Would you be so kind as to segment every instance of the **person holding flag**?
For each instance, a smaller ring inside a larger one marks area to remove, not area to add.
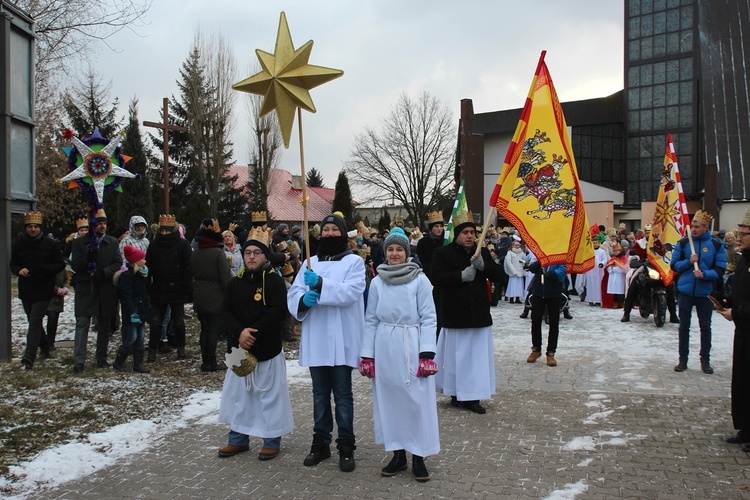
[[[442,328],[438,341],[435,359],[439,368],[435,381],[436,390],[451,397],[451,406],[467,408],[475,413],[483,414],[487,411],[479,402],[483,399],[490,399],[495,392],[494,350],[492,340],[492,320],[486,283],[488,279],[494,282],[500,280],[501,268],[492,258],[488,250],[484,247],[477,253],[476,230],[472,212],[465,210],[454,214],[451,219],[453,240],[447,245],[435,250],[430,271],[431,280],[434,286],[440,288]]]
[[[712,337],[711,324],[713,309],[712,301],[707,297],[714,291],[714,282],[723,277],[726,266],[726,253],[723,243],[712,237],[709,228],[712,217],[707,211],[699,210],[694,216],[690,226],[691,235],[687,238],[682,238],[675,247],[670,265],[675,272],[680,273],[677,284],[678,290],[679,330],[679,361],[673,370],[680,372],[686,371],[689,352],[689,336],[692,308],[695,307],[698,317],[701,335],[700,363],[702,371],[707,374],[712,374],[714,370],[710,363],[710,354]]]

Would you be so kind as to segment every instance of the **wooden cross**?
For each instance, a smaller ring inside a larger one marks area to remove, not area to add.
[[[163,171],[164,193],[164,213],[169,215],[169,154],[168,150],[169,144],[169,130],[180,132],[186,132],[187,128],[168,124],[168,110],[169,102],[168,98],[163,98],[163,123],[144,121],[142,125],[157,128],[163,130],[163,145],[164,167]]]

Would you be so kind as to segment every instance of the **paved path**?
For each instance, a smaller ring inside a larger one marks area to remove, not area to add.
[[[37,496],[41,498],[235,498],[246,495],[252,498],[390,498],[422,495],[433,498],[707,498],[750,498],[750,457],[736,445],[727,445],[723,438],[732,432],[729,409],[731,326],[718,316],[714,317],[714,376],[700,373],[696,355],[686,373],[675,373],[677,336],[675,324],[657,330],[653,324],[635,317],[630,324],[619,323],[621,311],[603,311],[575,302],[572,321],[563,321],[557,367],[525,363],[529,345],[529,322],[517,318],[521,306],[503,305],[493,310],[498,390],[482,416],[450,407],[448,397],[438,396],[442,452],[425,460],[434,477],[427,483],[417,483],[409,470],[389,479],[378,475],[391,456],[374,442],[369,381],[355,376],[356,471],[348,474],[338,471],[337,455],[310,469],[301,464],[311,441],[312,409],[309,379],[291,384],[296,430],[282,440],[282,452],[277,459],[263,463],[256,458],[260,440],[255,440],[250,452],[226,459],[217,459],[216,450],[225,444],[226,427],[203,420],[176,434],[163,436],[149,449],[113,466]]]

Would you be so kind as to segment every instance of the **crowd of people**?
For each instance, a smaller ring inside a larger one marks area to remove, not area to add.
[[[134,215],[128,228],[107,234],[107,215],[100,209],[91,220],[80,219],[64,246],[43,235],[41,213],[24,214],[25,228],[13,246],[10,265],[29,324],[22,366],[29,371],[54,349],[57,319],[72,276],[75,308],[74,374],[85,370],[89,329],[96,322],[96,367],[150,373],[147,364],[175,351],[177,360],[186,359],[185,305],[192,303],[200,325],[201,371],[212,372],[228,369],[216,356],[220,339],[226,339],[226,353],[248,352],[256,368],[249,375],[226,371],[218,421],[229,424],[228,443],[217,452],[222,458],[250,450],[250,435],[264,440],[258,459],[271,460],[279,454],[282,437],[294,429],[292,405],[288,390],[283,342],[295,339],[292,324],[301,325],[299,361],[311,374],[314,423],[311,450],[302,463],[310,468],[331,457],[331,445],[335,442],[342,472],[354,471],[356,446],[352,370],[371,379],[375,440],[394,456],[380,473],[387,478],[407,469],[407,451],[412,455],[412,471],[418,482],[430,479],[424,459],[441,451],[435,392],[450,396],[451,405],[480,415],[496,390],[491,308],[502,302],[519,305],[521,319],[531,315],[529,364],[546,355],[546,366],[555,367],[561,317],[571,319],[570,302],[575,296],[592,307],[624,308],[622,321],[628,321],[638,291],[628,278],[645,259],[650,226],[632,232],[593,226],[594,268],[582,275],[568,275],[565,265],[542,266],[513,228],[489,227],[483,240],[470,212],[454,214],[452,236],[447,241],[442,213],[430,212],[424,233],[418,228],[408,229],[399,215],[389,229],[379,232],[360,223],[351,231],[340,213],[329,214],[303,237],[301,227],[282,223],[270,231],[265,212],[252,212],[252,225],[247,231],[232,223],[223,232],[215,218],[204,219],[191,241],[173,215],[163,214],[150,230],[144,217]],[[711,216],[700,210],[693,218],[689,236],[675,244],[670,265],[678,275],[675,287],[668,288],[670,321],[679,324],[678,373],[687,369],[691,310],[697,309],[701,336],[700,362],[703,373],[710,374],[711,318],[714,306],[744,334],[750,314],[745,240],[750,233],[750,211],[736,233],[710,234]],[[750,370],[742,365],[747,342],[736,336],[733,376],[733,415],[738,434],[729,441],[750,445],[750,403],[745,395]],[[110,336],[119,328],[122,339],[112,366],[107,359]],[[548,323],[548,341],[543,352],[542,325]]]

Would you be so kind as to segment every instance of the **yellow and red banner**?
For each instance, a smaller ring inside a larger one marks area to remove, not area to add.
[[[490,202],[518,231],[521,237],[543,266],[566,264],[568,273],[582,273],[592,269],[594,262],[594,253],[572,148],[562,108],[544,60],[547,51],[543,50],[522,113]]]
[[[663,167],[661,173],[660,187],[654,216],[647,246],[647,257],[649,262],[659,273],[667,287],[673,281],[675,274],[670,267],[673,248],[680,239],[684,237],[689,229],[690,223],[681,182],[677,158],[671,134],[668,134]]]

